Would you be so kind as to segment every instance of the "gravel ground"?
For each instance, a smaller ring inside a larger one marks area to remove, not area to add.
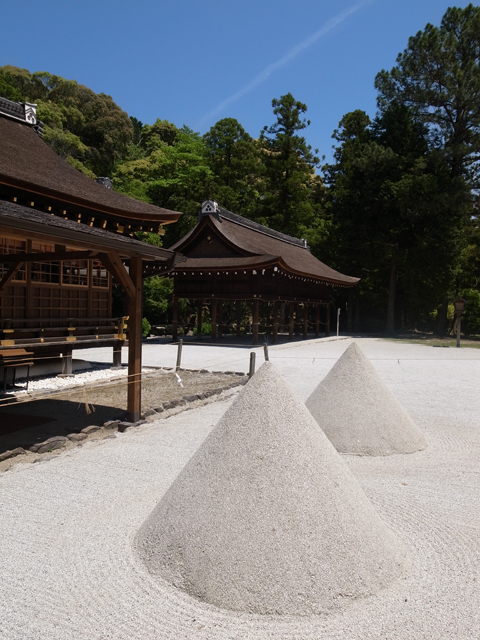
[[[370,597],[359,599],[339,612],[311,617],[259,616],[231,612],[203,604],[150,575],[131,549],[137,531],[232,402],[219,402],[149,424],[107,440],[87,443],[51,460],[33,465],[17,465],[0,477],[0,639],[5,640],[135,640],[199,638],[206,640],[318,640],[322,639],[375,640],[471,640],[480,636],[480,544],[479,471],[480,437],[479,352],[472,349],[444,349],[364,339],[358,342],[386,383],[424,433],[430,446],[414,454],[383,457],[343,457],[382,519],[409,546],[413,562],[409,575]],[[350,342],[311,341],[286,347],[270,348],[270,358],[304,402]],[[223,348],[221,355],[228,369],[239,356]]]

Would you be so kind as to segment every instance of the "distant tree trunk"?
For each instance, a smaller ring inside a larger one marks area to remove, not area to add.
[[[435,335],[439,337],[444,337],[447,332],[447,320],[448,300],[444,300],[437,309],[437,319],[435,331]]]
[[[389,290],[387,314],[387,320],[385,332],[388,335],[395,335],[394,317],[395,313],[395,298],[398,264],[398,246],[394,245],[392,248],[392,256],[390,276]]]

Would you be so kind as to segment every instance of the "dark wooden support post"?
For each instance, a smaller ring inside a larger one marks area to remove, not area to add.
[[[127,414],[127,420],[130,422],[136,422],[140,420],[141,416],[141,371],[142,349],[142,257],[131,257],[130,262],[129,275],[134,288],[133,295],[129,295],[128,300],[129,324],[128,371]]]
[[[172,326],[172,341],[175,342],[178,340],[178,298],[177,296],[173,296],[173,303]]]
[[[122,364],[122,351],[123,341],[118,341],[113,348],[113,361],[112,368],[117,369],[121,368]]]
[[[307,339],[308,335],[308,304],[304,302],[304,309],[303,330],[303,339]]]
[[[202,336],[202,325],[203,303],[203,299],[199,299],[197,303],[197,339],[200,339]]]
[[[278,334],[278,303],[276,300],[273,304],[273,344],[277,344]]]
[[[214,298],[211,301],[211,340],[212,342],[216,342],[217,336],[217,302]]]
[[[252,330],[253,336],[252,345],[258,345],[259,325],[259,299],[255,299],[253,302],[253,323]]]
[[[72,348],[67,348],[62,351],[62,375],[69,376],[73,374],[72,361]]]
[[[320,306],[317,302],[316,306],[315,319],[315,337],[317,338],[319,337],[320,329]]]
[[[289,340],[291,341],[293,340],[294,332],[294,317],[295,303],[290,301],[289,306]]]
[[[326,337],[330,336],[330,303],[327,303],[326,306],[326,328],[325,333]]]
[[[218,333],[218,337],[220,340],[222,336],[223,318],[223,301],[218,299],[217,304],[218,328],[217,335]]]
[[[270,303],[266,301],[266,334],[270,336],[271,330],[270,332],[271,326],[271,322]]]
[[[294,330],[294,334],[299,336],[300,332],[300,311],[299,307],[300,307],[299,303],[295,303],[295,313]]]
[[[236,337],[240,336],[241,330],[241,310],[242,312],[241,305],[241,301],[237,300],[235,303],[236,309]]]

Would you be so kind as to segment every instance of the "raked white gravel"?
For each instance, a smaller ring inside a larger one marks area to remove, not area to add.
[[[381,517],[409,546],[414,564],[406,579],[398,580],[375,595],[358,600],[337,613],[302,618],[249,615],[222,610],[201,603],[164,582],[153,579],[131,549],[136,532],[232,401],[215,403],[140,427],[114,439],[88,443],[47,461],[31,465],[18,465],[0,477],[0,639],[5,640],[140,640],[198,638],[204,640],[319,640],[323,639],[354,640],[477,640],[480,627],[480,397],[478,390],[480,352],[472,349],[439,349],[371,340],[359,340],[359,344],[389,387],[428,439],[429,447],[417,453],[384,457],[343,457]],[[311,342],[270,349],[270,358],[304,401],[350,342]],[[227,366],[239,357],[224,350],[222,354]]]

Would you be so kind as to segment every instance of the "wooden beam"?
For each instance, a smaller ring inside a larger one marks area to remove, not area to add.
[[[65,260],[88,260],[97,257],[99,251],[61,251],[57,252],[40,252],[17,254],[0,254],[0,262],[7,263],[45,262]]]
[[[22,263],[18,263],[11,267],[10,269],[0,282],[0,296],[3,291],[4,287],[7,286],[10,282],[15,276],[17,272],[21,269],[22,265]]]
[[[127,420],[130,422],[136,422],[140,420],[141,416],[141,371],[142,347],[142,258],[130,258],[130,271],[129,278],[133,291],[131,295],[127,291],[128,299],[129,323],[128,371],[127,414]]]
[[[126,292],[128,297],[135,297],[135,287],[121,259],[117,255],[109,253],[109,254],[100,253],[98,256],[102,263],[108,270],[118,281],[122,287]],[[140,258],[131,258],[130,263],[136,260]]]

